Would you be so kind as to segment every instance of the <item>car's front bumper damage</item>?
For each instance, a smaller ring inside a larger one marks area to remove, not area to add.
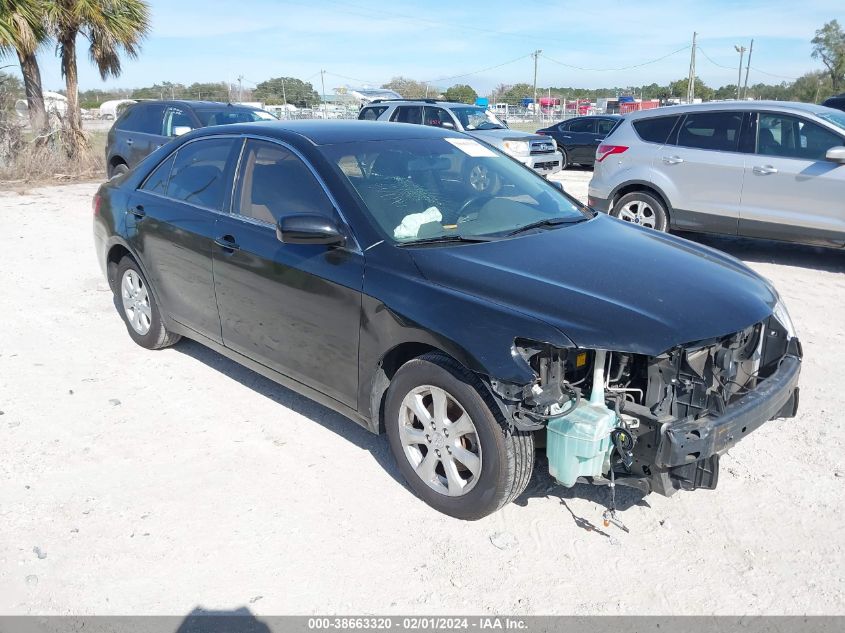
[[[635,448],[635,461],[630,473],[618,473],[617,483],[636,487],[646,492],[657,492],[668,496],[677,490],[714,489],[718,481],[719,457],[745,437],[771,419],[795,417],[798,408],[801,360],[798,339],[793,338],[790,342],[791,351],[781,359],[776,370],[756,387],[729,404],[721,415],[672,421],[660,425],[652,437],[641,436]]]
[[[509,413],[515,426],[524,431],[545,432],[550,473],[562,484],[569,487],[578,481],[603,484],[611,482],[669,496],[678,490],[711,489],[717,487],[720,456],[746,436],[771,419],[796,416],[802,349],[791,328],[772,316],[741,331],[715,339],[678,346],[656,356],[597,350],[561,349],[523,341],[515,344],[514,353],[527,361],[537,375],[536,383],[527,387],[506,389],[504,384],[492,383],[493,390],[504,402],[503,413]]]

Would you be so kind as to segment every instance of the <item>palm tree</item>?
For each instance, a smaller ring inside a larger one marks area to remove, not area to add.
[[[76,47],[77,36],[81,34],[89,43],[89,55],[104,80],[109,76],[118,77],[121,71],[121,52],[133,58],[138,56],[141,41],[149,31],[149,4],[143,0],[49,0],[48,12],[50,25],[57,40],[57,46],[61,59],[62,74],[65,78],[68,103],[67,120],[70,134],[69,149],[71,155],[77,154],[86,143],[81,124],[81,116],[78,98],[77,52]]]
[[[47,120],[42,88],[40,71],[37,61],[36,52],[40,45],[46,40],[48,35],[44,20],[45,5],[43,0],[0,0],[0,56],[5,56],[13,51],[17,54],[23,78],[31,126],[34,131],[43,131],[47,124]]]

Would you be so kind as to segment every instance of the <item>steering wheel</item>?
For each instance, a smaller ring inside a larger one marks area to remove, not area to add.
[[[468,213],[470,209],[476,207],[481,208],[494,198],[492,197],[494,196],[485,194],[477,197],[470,197],[461,207],[458,212],[458,221]]]

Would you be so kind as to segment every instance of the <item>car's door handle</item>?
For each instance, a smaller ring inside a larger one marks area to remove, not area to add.
[[[569,135],[563,135],[562,138],[570,139],[573,138]]]
[[[232,235],[224,235],[215,239],[214,243],[219,246],[225,251],[232,253],[239,250],[239,246]]]
[[[662,159],[664,163],[669,164],[678,164],[684,162],[684,159],[676,155],[671,156],[664,156]]]
[[[765,165],[761,166],[754,166],[753,171],[755,174],[766,175],[778,173],[778,169],[770,165]]]
[[[146,214],[143,205],[139,204],[129,210],[130,213],[139,219],[143,218]]]
[[[134,140],[130,138],[129,139],[125,139],[127,140],[125,141],[128,146],[132,146],[134,144]]]

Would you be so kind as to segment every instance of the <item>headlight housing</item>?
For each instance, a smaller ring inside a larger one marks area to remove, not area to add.
[[[520,141],[506,140],[503,144],[503,148],[505,152],[513,156],[524,157],[530,155],[530,143],[526,141]]]
[[[776,302],[773,309],[773,315],[778,322],[783,326],[787,333],[788,338],[792,338],[796,336],[796,332],[794,324],[783,300],[781,296],[777,293],[776,298]]]

